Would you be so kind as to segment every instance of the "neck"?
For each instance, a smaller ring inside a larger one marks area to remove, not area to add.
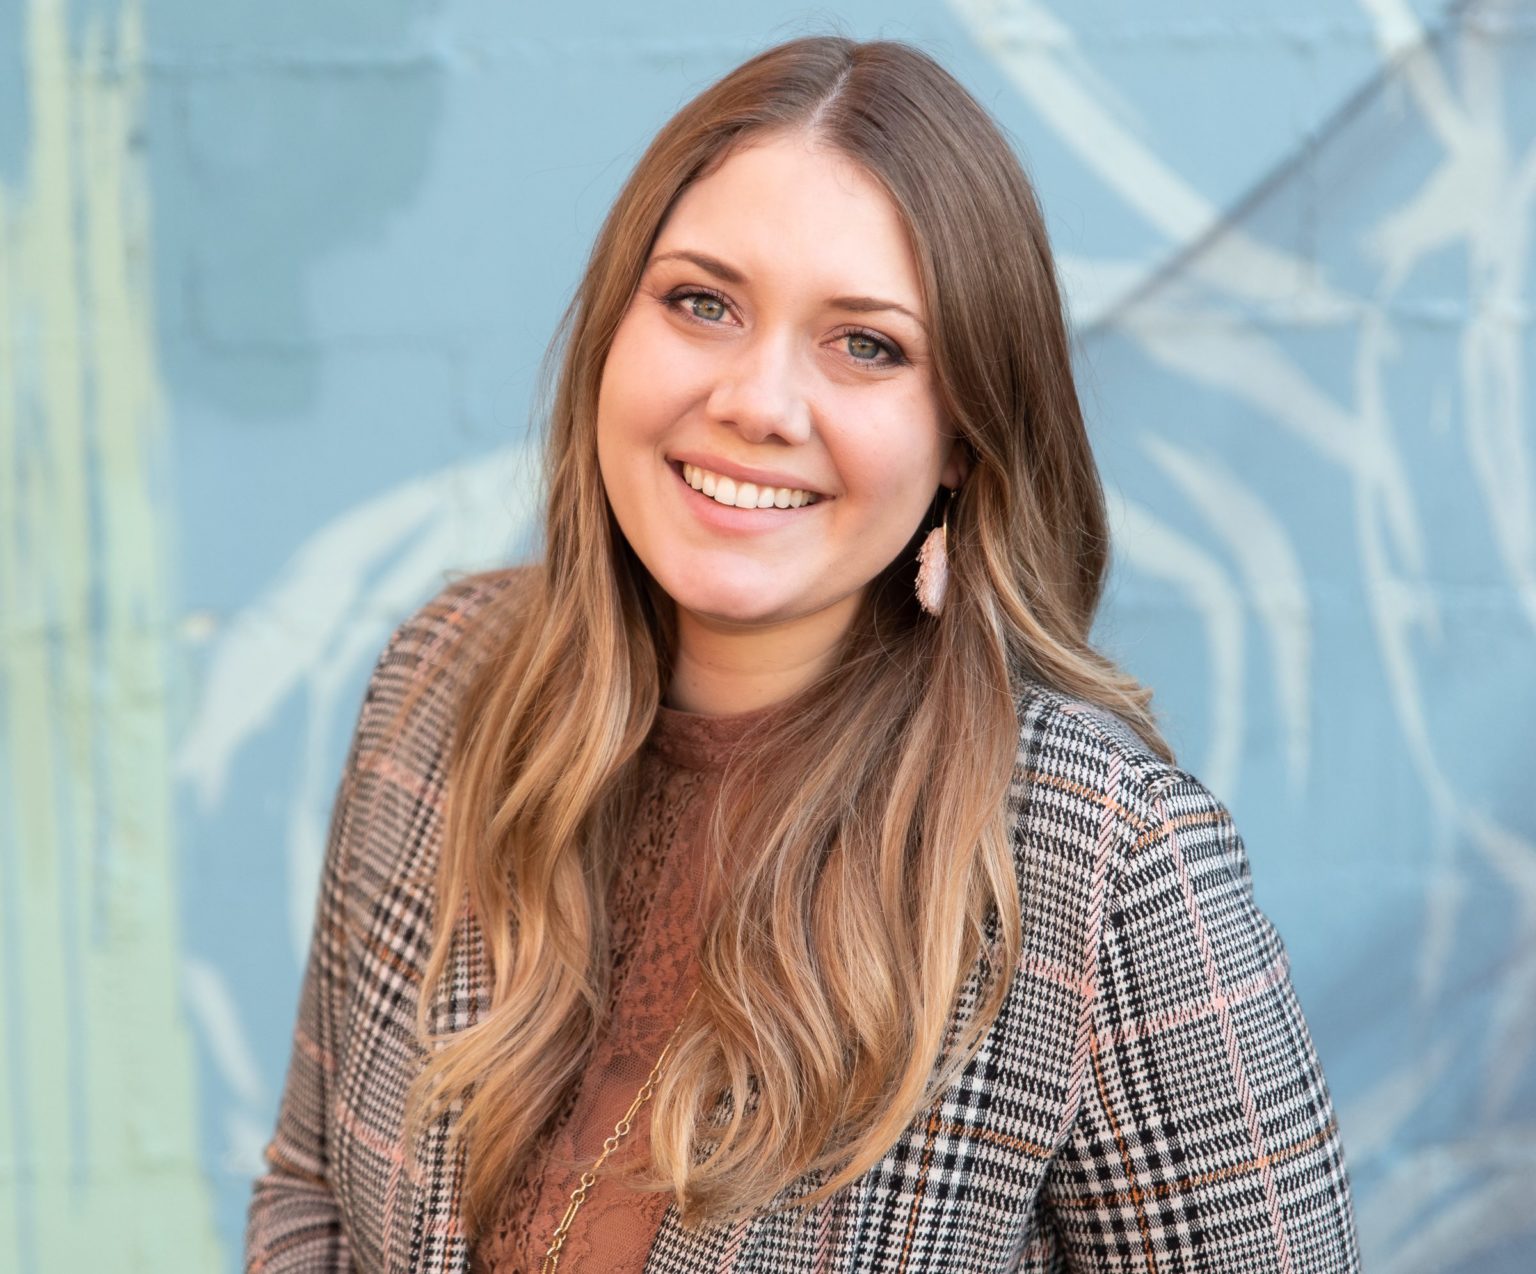
[[[853,618],[857,597],[818,613],[769,626],[737,626],[678,610],[677,621],[678,646],[672,679],[664,700],[672,708],[714,716],[734,715],[767,707],[797,694],[830,668],[841,640]]]

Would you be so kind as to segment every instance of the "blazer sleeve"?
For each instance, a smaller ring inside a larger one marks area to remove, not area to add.
[[[1170,769],[1124,798],[1117,879],[1106,906],[1084,1040],[1081,1104],[1073,1129],[1046,1181],[1046,1201],[1069,1268],[1076,1271],[1218,1269],[1228,1274],[1342,1274],[1359,1270],[1358,1244],[1336,1113],[1290,978],[1285,948],[1276,930],[1255,905],[1247,854],[1227,809],[1191,775]]]
[[[343,1218],[333,1186],[329,1112],[338,1045],[337,1028],[346,990],[345,907],[349,834],[353,824],[359,760],[380,708],[382,673],[400,640],[403,627],[394,633],[372,671],[332,808],[315,917],[301,989],[289,1063],[274,1135],[265,1150],[266,1170],[254,1181],[245,1237],[245,1269],[251,1274],[349,1274],[354,1268]]]

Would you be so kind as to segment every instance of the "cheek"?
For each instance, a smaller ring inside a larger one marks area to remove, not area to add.
[[[935,423],[930,422],[931,409],[923,401],[910,401],[862,419],[864,427],[849,431],[840,450],[840,468],[850,488],[861,490],[867,498],[887,506],[894,516],[904,517],[913,509],[927,508],[939,484],[946,445]]]
[[[632,456],[635,449],[646,446],[659,418],[655,396],[644,393],[644,381],[636,371],[638,365],[631,348],[621,346],[616,342],[606,361],[598,392],[596,434],[599,466],[605,481],[633,466]]]
[[[600,445],[607,434],[610,445],[639,444],[661,432],[688,398],[688,369],[664,329],[659,329],[654,317],[633,308],[619,325],[607,355],[599,387],[598,422]],[[658,368],[667,368],[667,374],[658,376]]]
[[[614,428],[615,424],[630,417],[634,394],[634,343],[630,321],[626,319],[620,326],[606,356],[599,384],[597,411],[600,439]]]

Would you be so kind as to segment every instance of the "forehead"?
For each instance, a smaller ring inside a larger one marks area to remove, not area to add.
[[[803,135],[777,135],[736,148],[713,172],[694,183],[677,200],[657,235],[654,254],[683,249],[705,252],[730,262],[751,280],[850,292],[874,292],[918,309],[920,300],[918,273],[904,220],[881,184],[849,156]]]

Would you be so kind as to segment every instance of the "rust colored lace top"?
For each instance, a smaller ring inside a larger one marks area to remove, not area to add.
[[[598,1043],[579,1082],[570,1092],[533,1167],[511,1187],[500,1223],[476,1245],[471,1268],[477,1274],[536,1274],[582,1172],[593,1163],[667,1042],[697,981],[694,953],[701,895],[715,859],[705,835],[724,766],[732,750],[772,709],[726,717],[708,717],[663,707],[642,759],[641,798],[630,854],[610,893],[614,959],[609,1029]],[[569,1230],[558,1265],[562,1273],[640,1274],[670,1198],[666,1193],[639,1192],[608,1178],[606,1166]],[[609,1166],[648,1152],[648,1107],[643,1107]]]

